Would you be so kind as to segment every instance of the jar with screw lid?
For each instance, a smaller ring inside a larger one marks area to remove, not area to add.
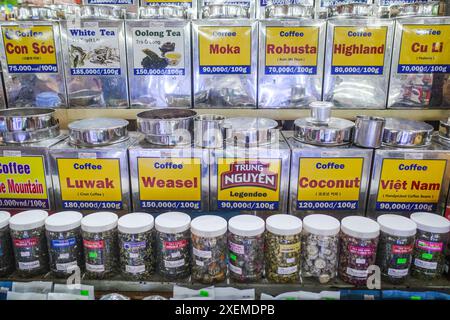
[[[377,255],[377,265],[380,267],[382,278],[390,283],[397,284],[403,283],[409,276],[416,231],[416,223],[410,219],[399,215],[389,214],[385,214],[376,218],[381,230]]]
[[[264,238],[265,224],[264,220],[258,217],[250,215],[238,215],[229,219],[228,228],[229,270],[231,279],[240,282],[249,282],[261,280],[263,274],[264,256]]]
[[[443,274],[445,266],[445,250],[449,239],[450,225],[450,221],[443,217],[436,214],[421,212],[411,214],[411,218],[417,225],[417,233],[413,253],[412,275],[417,278],[430,279],[437,278]]]
[[[318,279],[320,283],[328,283],[331,279],[336,278],[338,262],[338,250],[340,223],[336,218],[327,215],[319,214],[313,214],[305,217],[303,221],[302,244],[302,274],[306,277],[313,277]]]
[[[359,216],[350,216],[342,219],[341,224],[340,243],[339,266],[339,275],[342,280],[348,283],[358,286],[366,285],[369,271],[369,267],[375,264],[380,227],[377,222],[371,219]]]
[[[9,222],[11,235],[16,263],[16,268],[20,276],[29,277],[42,274],[48,271],[48,252],[45,234],[45,220],[48,216],[48,212],[41,210],[29,210],[27,211],[21,212],[11,217]]]
[[[147,213],[131,213],[121,217],[118,221],[118,229],[120,261],[120,266],[121,272],[127,279],[134,280],[142,280],[147,279],[153,274],[155,261],[154,252],[154,220],[153,216]]]
[[[191,236],[190,235],[190,228],[191,218],[187,214],[180,212],[167,212],[157,216],[155,220],[156,238],[156,251],[157,257],[156,261],[160,274],[164,277],[171,280],[182,279],[187,278],[190,274],[190,263],[191,259],[190,252],[191,252],[190,245]]]
[[[118,242],[117,231],[118,217],[115,213],[109,212],[97,212],[88,215],[83,218],[81,222],[86,272],[86,277],[92,279],[104,279],[113,275],[116,270],[118,262]]]
[[[11,273],[14,269],[14,259],[13,255],[9,225],[10,213],[5,211],[0,211],[0,276],[5,276]]]
[[[191,225],[192,253],[192,278],[196,281],[207,284],[211,284],[224,281],[227,273],[227,221],[219,216],[205,215],[196,218],[192,220]]]
[[[73,211],[66,211],[53,214],[45,220],[45,224],[47,244],[49,251],[49,259],[50,269],[53,275],[57,277],[66,277],[72,273],[72,267],[77,266],[81,269],[84,269],[82,246],[81,225],[81,221],[83,217],[81,213]]]
[[[270,216],[266,220],[265,253],[265,263],[266,277],[271,281],[279,283],[292,283],[300,281],[301,259],[301,239],[302,223],[300,219],[294,216],[286,214],[278,214]]]

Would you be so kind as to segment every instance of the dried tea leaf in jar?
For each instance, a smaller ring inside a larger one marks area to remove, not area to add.
[[[84,269],[83,260],[81,226],[81,221],[83,217],[81,213],[73,211],[62,212],[56,213],[48,217],[45,222],[47,244],[49,251],[49,255],[50,269],[53,275],[57,277],[68,277],[72,272],[72,267],[78,266],[80,269]]]
[[[10,218],[9,224],[17,270],[19,274],[24,277],[30,277],[42,274],[48,271],[48,252],[44,228],[45,220],[48,216],[48,212],[41,210],[29,210],[17,214]]]
[[[8,275],[13,272],[14,268],[14,260],[11,239],[9,227],[9,222],[10,216],[9,212],[4,211],[0,211],[0,277]]]
[[[338,250],[340,223],[336,218],[327,215],[319,214],[306,216],[303,221],[302,244],[302,275],[306,277],[313,277],[318,279],[320,283],[327,283],[337,275],[338,256]]]
[[[429,213],[420,212],[411,214],[411,218],[417,225],[417,232],[413,255],[412,275],[415,277],[425,279],[433,279],[439,277],[443,274],[445,266],[445,250],[449,240],[450,222],[444,217]]]
[[[339,263],[339,267],[338,271],[341,279],[346,282],[358,286],[362,286],[366,285],[368,276],[368,268],[375,263],[380,228],[377,222],[365,217],[357,216],[349,216],[341,220],[340,246]]]
[[[394,284],[398,284],[402,283],[409,277],[412,255],[416,232],[416,224],[410,219],[399,215],[389,214],[378,216],[377,221],[380,226],[381,231],[379,241],[376,263],[380,268],[381,274],[384,280]]]
[[[264,236],[265,224],[264,220],[258,217],[250,215],[239,215],[229,219],[228,230],[229,267],[230,277],[234,280],[240,282],[251,282],[260,280],[263,274],[264,256]]]
[[[211,284],[221,282],[225,280],[227,271],[227,221],[219,216],[207,215],[203,215],[192,220],[191,225],[192,253],[192,279],[206,284]]]
[[[118,263],[118,238],[117,231],[118,217],[116,214],[109,212],[96,212],[88,215],[82,219],[81,223],[83,242],[86,273],[86,277],[92,279],[104,279],[110,277],[115,273]]]
[[[155,219],[156,239],[156,251],[157,257],[156,261],[160,274],[164,277],[171,280],[187,278],[190,274],[190,263],[191,259],[190,252],[191,252],[190,245],[190,228],[191,218],[187,214],[179,212],[168,212],[160,215]]]
[[[302,223],[300,219],[294,216],[286,214],[278,214],[268,217],[266,221],[265,250],[265,261],[266,277],[271,281],[279,283],[291,283],[300,281],[301,259],[301,239]]]
[[[147,213],[131,213],[121,217],[118,221],[120,259],[120,268],[121,272],[127,279],[134,280],[142,280],[147,279],[153,274],[155,261],[154,252],[154,220],[153,216]]]

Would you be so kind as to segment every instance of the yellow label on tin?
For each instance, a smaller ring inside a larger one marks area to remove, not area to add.
[[[2,26],[1,28],[7,63],[9,73],[58,73],[56,50],[53,28],[52,26],[31,26],[27,27],[11,26]]]
[[[219,209],[228,209],[269,210],[278,210],[280,197],[281,159],[256,159],[234,158],[218,158],[217,167],[217,205]]]
[[[202,191],[202,158],[170,158],[166,159],[158,158],[139,157],[137,159],[139,186],[139,198],[142,208],[155,209],[162,209],[166,208],[179,209],[192,209],[197,210],[201,209]]]
[[[334,31],[332,50],[332,61],[331,74],[362,74],[360,75],[372,74],[379,75],[383,73],[384,61],[388,28],[383,26],[377,27],[364,27],[342,26],[335,26]]]
[[[25,156],[21,157],[0,157],[0,208],[32,208],[49,209],[49,204],[45,171],[45,165],[43,156]]]
[[[297,199],[297,209],[318,210],[328,209],[339,210],[354,210],[358,209],[364,160],[363,158],[299,158],[299,169]]]
[[[120,163],[120,159],[89,159],[67,158],[57,158],[57,164],[61,195],[62,205],[64,209],[73,209],[77,208],[84,209],[89,209],[90,206],[93,209],[122,209],[122,189]]]
[[[423,160],[383,159],[380,180],[378,187],[377,204],[376,203],[377,210],[388,211],[415,211],[419,210],[426,211],[434,211],[439,200],[446,167],[446,160]]]
[[[401,41],[398,71],[400,73],[443,73],[450,72],[450,25],[409,25],[407,24],[402,26]]]

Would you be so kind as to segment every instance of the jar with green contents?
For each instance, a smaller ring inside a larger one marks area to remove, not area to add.
[[[417,225],[417,234],[414,249],[413,256],[412,275],[417,278],[432,279],[439,277],[443,274],[445,266],[445,250],[449,239],[450,225],[450,221],[443,217],[436,214],[420,212],[411,214],[411,218]]]
[[[294,216],[286,214],[278,214],[268,217],[266,221],[265,252],[265,263],[266,277],[271,281],[279,283],[294,283],[300,281],[301,257],[301,239],[302,223],[300,219]]]
[[[10,216],[9,212],[4,211],[0,211],[0,276],[5,276],[11,273],[14,269],[14,260],[12,251],[12,247],[9,226],[9,222]]]

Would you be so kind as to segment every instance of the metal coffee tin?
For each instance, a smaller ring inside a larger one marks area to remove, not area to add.
[[[323,100],[333,102],[338,108],[381,109],[386,108],[393,33],[394,21],[370,18],[353,19],[349,18],[337,18],[328,20],[327,35],[327,49],[325,59],[325,66],[323,96]]]
[[[114,16],[113,9],[108,11],[106,6],[101,8],[107,11],[92,12],[101,16],[94,18],[88,15],[81,19],[75,18],[60,22],[61,26],[66,70],[66,76],[70,107],[85,108],[103,107],[114,108],[128,108],[128,92],[126,58],[124,21]],[[104,16],[109,12],[111,16]]]
[[[51,147],[49,151],[52,165],[52,178],[55,191],[56,206],[58,210],[75,210],[87,213],[103,210],[124,213],[131,211],[131,204],[129,182],[129,175],[128,148],[138,140],[139,135],[133,132],[127,133],[124,125],[127,121],[119,119],[105,119],[99,118],[97,126],[93,125],[91,130],[85,125],[92,124],[91,119],[77,121],[70,124],[70,140],[66,140]]]
[[[86,5],[102,5],[113,6],[119,9],[123,9],[130,13],[137,13],[139,6],[139,0],[83,0],[83,4]]]
[[[198,12],[198,1],[194,0],[173,0],[169,1],[163,0],[140,0],[140,11],[143,7],[152,8],[156,9],[147,12],[153,14],[151,15],[159,16],[159,18],[174,18],[174,14],[179,15],[179,10],[176,10],[176,8],[180,8],[184,9],[183,16],[192,19],[196,19]]]
[[[273,20],[261,21],[259,29],[260,45],[258,83],[258,108],[302,108],[308,106],[311,101],[321,100],[322,90],[323,61],[325,49],[325,40],[326,24],[325,20],[295,19],[290,20]]]
[[[334,16],[354,16],[352,17],[361,16],[368,16],[370,11],[372,7],[373,0],[315,0],[316,18],[322,18],[322,19]]]
[[[200,18],[209,19],[251,19],[255,18],[255,2],[250,0],[199,0],[199,12],[198,14]]]
[[[439,134],[438,132],[439,138],[449,141],[450,141],[450,119],[445,120],[447,121],[440,121],[439,126]]]
[[[192,103],[191,90],[191,46],[190,42],[191,36],[190,21],[178,19],[159,19],[157,20],[126,20],[129,82],[130,90],[130,103],[133,108],[161,108],[165,107],[186,108],[191,108]],[[145,10],[157,7],[144,7]]]
[[[387,146],[394,147],[412,148],[417,147],[423,147],[429,145],[431,142],[434,127],[424,122],[394,118],[387,118],[383,132],[382,139],[383,144]]]
[[[314,18],[314,1],[308,0],[258,0],[256,3],[256,15],[257,19],[281,19],[308,18]]]
[[[351,144],[331,147],[327,146],[316,146],[299,142],[292,131],[284,131],[283,133],[291,149],[291,164],[289,200],[289,212],[302,218],[311,214],[324,214],[331,215],[339,219],[352,215],[364,215],[369,187],[373,150],[359,148]]]
[[[388,108],[449,108],[450,102],[450,17],[414,17],[410,18],[400,18],[396,20],[394,47],[393,51],[388,103]]]
[[[166,146],[151,144],[142,140],[129,149],[131,185],[132,189],[133,211],[154,212],[181,211],[186,212],[209,212],[209,150],[190,145],[178,146]]]
[[[279,130],[277,129],[278,123],[274,120],[266,118],[238,117],[226,119],[223,124],[223,127],[225,131],[225,143],[229,146],[252,147],[262,146],[274,143],[276,143],[279,137]]]
[[[257,91],[257,59],[258,43],[257,22],[252,20],[240,20],[199,20],[193,22],[193,65],[194,107],[199,108],[256,108]]]
[[[10,108],[23,107],[33,107],[50,108],[67,107],[67,98],[63,67],[63,60],[60,41],[60,30],[58,22],[54,20],[23,20],[19,21],[0,21],[1,34],[0,49],[3,71],[3,76],[8,104]]]
[[[439,15],[440,1],[432,1],[426,0],[416,1],[412,2],[408,0],[376,0],[376,12],[377,16],[384,18],[388,18],[410,16],[435,16]]]
[[[208,114],[202,114],[204,115],[199,115],[194,118],[194,142],[195,146],[205,148],[220,148],[223,146],[226,135],[225,131],[224,124],[225,117],[220,115]]]

